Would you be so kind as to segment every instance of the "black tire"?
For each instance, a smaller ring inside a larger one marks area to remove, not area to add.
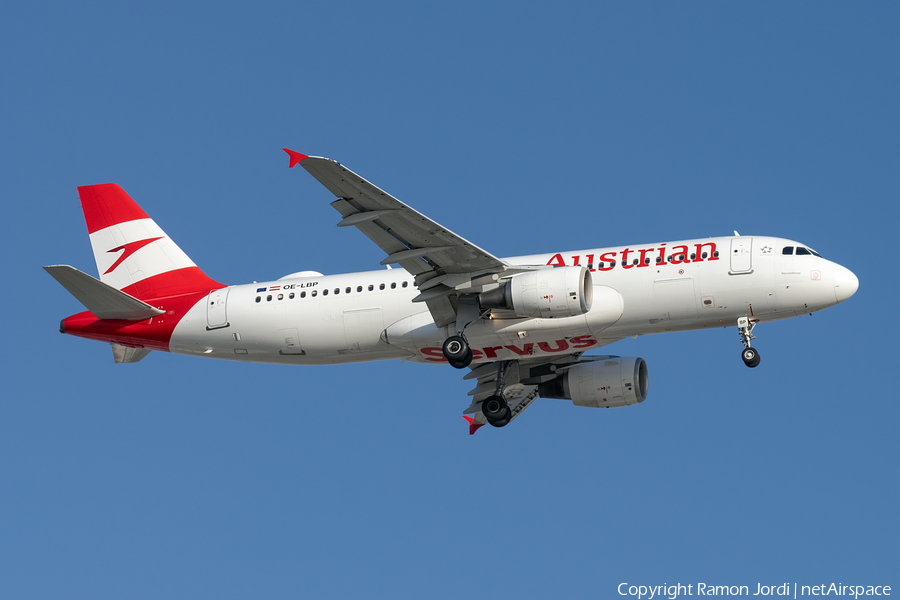
[[[495,427],[502,427],[508,424],[511,420],[512,416],[511,410],[507,405],[504,416],[500,419],[496,420],[488,420],[489,424]]]
[[[760,358],[759,354],[757,350],[751,347],[752,348],[745,348],[742,352],[742,359],[746,366],[753,368],[757,366],[760,362]]]
[[[472,362],[473,354],[466,340],[461,336],[452,336],[446,339],[442,347],[443,354],[450,364],[457,368],[465,368]]]
[[[445,357],[449,361],[454,361],[459,362],[463,360],[469,351],[469,345],[464,337],[455,335],[447,338],[442,346],[442,350]]]
[[[509,423],[512,417],[511,410],[503,397],[498,395],[491,395],[482,402],[481,410],[485,417],[492,426],[497,427],[502,427]]]
[[[473,359],[473,354],[471,348],[466,357],[461,361],[449,361],[449,364],[455,368],[462,369],[468,367],[471,363]]]
[[[482,401],[481,411],[488,420],[498,420],[503,418],[508,407],[507,403],[503,397],[498,395],[491,395]]]

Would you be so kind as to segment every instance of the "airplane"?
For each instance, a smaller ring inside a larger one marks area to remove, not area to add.
[[[237,361],[299,365],[316,365],[399,359],[469,370],[462,379],[474,381],[471,404],[463,412],[471,434],[486,423],[501,428],[515,419],[539,397],[570,400],[577,406],[604,408],[631,406],[647,399],[649,371],[643,358],[585,354],[617,341],[641,335],[736,326],[742,346],[741,358],[748,367],[757,367],[761,356],[751,344],[757,324],[814,313],[842,302],[857,292],[859,280],[850,270],[823,257],[806,244],[775,237],[738,235],[498,258],[411,208],[334,160],[302,154],[286,148],[290,168],[300,165],[337,198],[331,204],[341,215],[337,227],[356,227],[386,253],[381,270],[327,276],[313,271],[294,272],[274,281],[227,286],[208,277],[119,185],[108,183],[77,188],[100,277],[96,278],[65,264],[43,268],[88,309],[61,320],[60,333],[111,343],[115,363],[137,363],[154,350]]]

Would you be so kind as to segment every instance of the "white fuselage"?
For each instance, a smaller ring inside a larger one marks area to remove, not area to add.
[[[770,321],[811,313],[837,304],[855,291],[847,293],[849,270],[816,255],[783,255],[783,248],[803,245],[781,238],[736,236],[505,258],[510,265],[586,265],[592,270],[594,301],[591,310],[582,316],[549,319],[523,318],[500,311],[469,326],[465,332],[477,362],[586,351],[629,336],[735,325],[739,317]],[[401,268],[347,274],[288,278],[272,282],[238,285],[218,290],[194,306],[176,326],[170,342],[170,351],[233,360],[285,364],[331,364],[400,358],[423,362],[445,363],[440,344],[456,331],[453,325],[437,328],[425,303],[412,301],[419,294],[412,276]]]

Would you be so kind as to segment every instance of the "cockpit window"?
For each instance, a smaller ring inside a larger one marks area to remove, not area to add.
[[[822,257],[819,253],[814,250],[810,248],[808,248],[809,252],[815,256],[822,258]]]
[[[796,255],[809,255],[811,254],[807,248],[803,247],[797,247],[796,250]]]
[[[783,248],[782,254],[785,255],[793,255],[794,247],[792,246],[788,246]]]

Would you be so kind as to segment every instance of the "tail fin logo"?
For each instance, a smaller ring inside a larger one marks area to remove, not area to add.
[[[116,261],[104,273],[105,276],[113,271],[130,256],[140,249],[149,244],[164,237],[165,236],[161,236],[127,243],[123,245],[107,251],[109,253],[113,253],[123,251]]]

